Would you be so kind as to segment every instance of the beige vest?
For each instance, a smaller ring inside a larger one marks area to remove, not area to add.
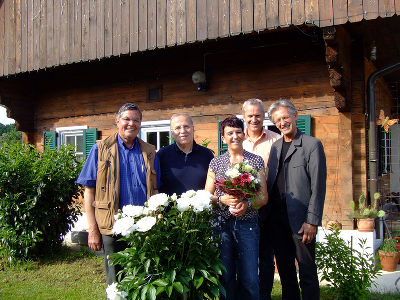
[[[96,220],[100,231],[103,234],[112,234],[111,230],[114,223],[114,214],[118,211],[119,205],[120,183],[120,171],[117,132],[116,133],[101,141],[97,141],[98,151],[98,164],[96,186],[96,194],[94,203]],[[156,193],[157,187],[157,181],[156,172],[154,168],[154,161],[156,152],[154,146],[145,142],[138,138],[146,169],[147,198]]]

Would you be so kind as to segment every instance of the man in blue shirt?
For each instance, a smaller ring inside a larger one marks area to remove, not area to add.
[[[157,154],[160,162],[161,172],[161,182],[160,191],[169,195],[175,193],[179,195],[189,190],[195,190],[204,189],[208,170],[209,164],[214,155],[208,148],[198,145],[194,140],[194,128],[192,119],[187,113],[181,113],[172,115],[170,125],[171,134],[174,140],[174,143],[159,150]]]
[[[108,285],[116,281],[116,275],[119,270],[118,266],[109,265],[108,255],[122,250],[128,245],[117,241],[120,237],[113,236],[111,231],[114,223],[114,215],[126,205],[143,205],[149,197],[157,192],[157,183],[159,179],[159,163],[154,146],[146,143],[137,137],[141,126],[142,114],[138,106],[132,103],[126,103],[119,109],[115,121],[119,131],[103,140],[98,142],[93,146],[77,181],[80,184],[85,186],[84,199],[86,213],[89,227],[88,246],[92,249],[98,251],[103,247],[107,280]]]

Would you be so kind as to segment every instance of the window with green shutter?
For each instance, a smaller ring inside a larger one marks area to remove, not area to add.
[[[297,126],[298,129],[303,133],[311,136],[311,115],[298,115]]]
[[[225,153],[228,149],[228,148],[227,144],[223,143],[220,132],[220,125],[222,122],[222,120],[219,120],[218,123],[218,156]]]
[[[43,133],[43,142],[44,150],[48,149],[52,150],[56,148],[57,146],[57,136],[56,131],[48,131]]]
[[[94,143],[96,143],[97,137],[97,128],[91,128],[87,129],[84,129],[83,132],[83,157],[86,158],[87,158]]]

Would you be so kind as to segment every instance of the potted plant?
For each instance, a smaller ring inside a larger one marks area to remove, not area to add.
[[[396,240],[394,239],[386,239],[381,246],[378,251],[379,256],[382,267],[382,270],[391,272],[396,270],[400,258],[400,254],[396,246]]]
[[[350,219],[357,219],[357,225],[358,231],[365,232],[373,232],[375,227],[375,219],[378,217],[383,217],[386,213],[382,210],[377,210],[377,203],[380,198],[380,194],[375,192],[371,205],[367,205],[365,195],[361,193],[356,206],[356,202],[353,200],[350,201],[350,206],[353,212],[349,216]]]

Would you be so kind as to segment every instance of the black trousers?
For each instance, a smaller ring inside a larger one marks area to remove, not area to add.
[[[260,222],[260,231],[259,254],[259,280],[260,296],[260,300],[271,300],[271,294],[273,286],[274,280],[275,269],[274,258],[274,253],[272,244],[272,240],[270,236],[270,232],[268,229],[268,225],[264,222]]]
[[[278,219],[275,217],[270,227],[277,266],[282,286],[282,299],[301,300],[299,285],[297,278],[297,274],[295,260],[297,260],[299,271],[299,275],[302,300],[315,300],[319,299],[319,283],[317,274],[317,270],[315,262],[315,239],[309,244],[303,244],[300,236],[292,233],[288,221],[284,218]]]
[[[122,269],[120,265],[111,265],[110,262],[109,255],[114,253],[119,252],[127,248],[128,244],[123,241],[118,241],[120,238],[120,236],[106,235],[102,235],[102,245],[104,256],[105,271],[106,273],[107,285],[113,284],[112,283],[117,281],[117,276],[118,272]]]

